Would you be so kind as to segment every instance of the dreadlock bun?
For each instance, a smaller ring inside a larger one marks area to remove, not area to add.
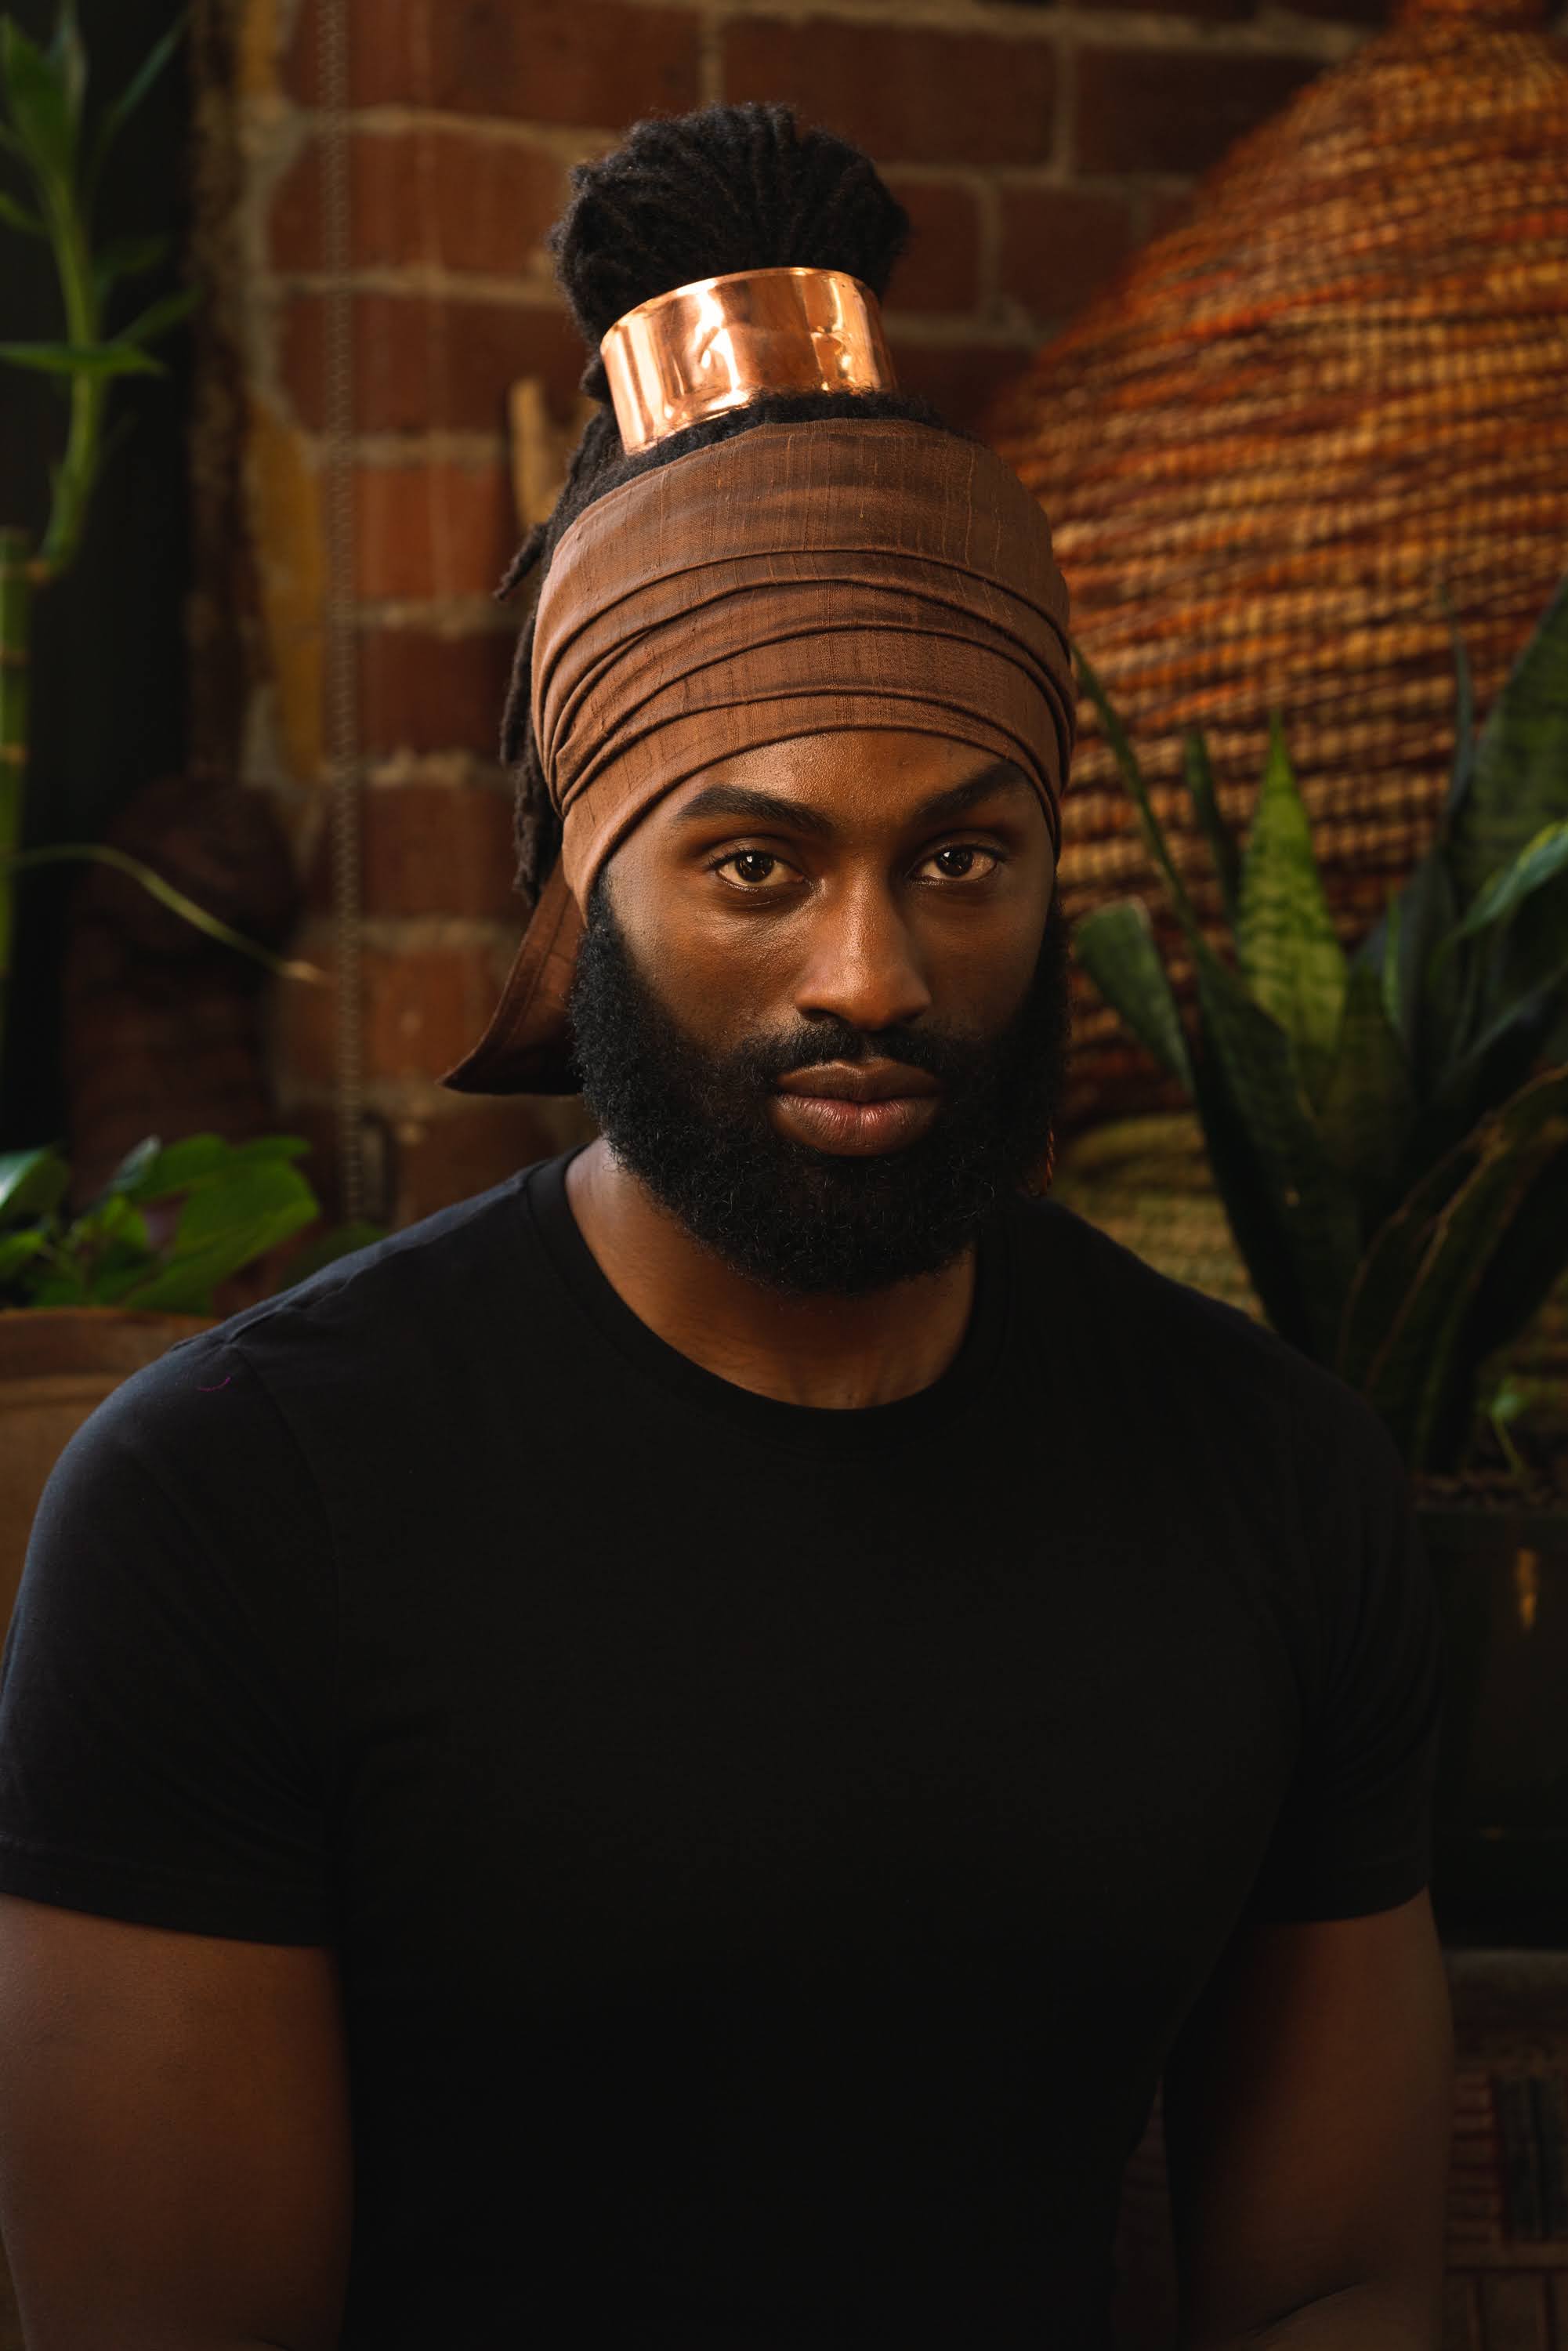
[[[549,238],[558,277],[591,355],[582,389],[602,401],[609,394],[598,352],[602,335],[626,312],[648,298],[699,279],[745,269],[792,266],[839,269],[860,278],[881,298],[911,229],[909,219],[864,153],[821,128],[800,131],[789,107],[776,103],[716,105],[676,118],[640,121],[615,152],[572,169],[570,200]]]

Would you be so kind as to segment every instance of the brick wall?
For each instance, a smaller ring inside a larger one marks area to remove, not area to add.
[[[394,1140],[389,1215],[406,1223],[587,1131],[575,1106],[462,1100],[433,1081],[476,1038],[493,1005],[517,937],[507,794],[493,750],[517,619],[488,598],[517,538],[505,430],[507,387],[536,375],[560,419],[570,416],[583,354],[556,297],[542,246],[573,160],[605,149],[637,115],[725,98],[781,98],[866,145],[913,215],[916,235],[889,298],[888,331],[903,380],[969,423],[1009,374],[1149,236],[1176,218],[1196,174],[1385,16],[1382,0],[1190,0],[1182,7],[1104,0],[350,0],[359,694],[363,747],[367,1096]],[[244,781],[274,795],[308,880],[310,910],[296,951],[329,967],[333,954],[322,723],[324,282],[315,0],[212,0],[206,56],[230,81],[204,110],[209,183],[225,190],[223,397],[237,445],[237,532],[208,528],[197,645],[240,632],[243,706],[222,716]],[[314,1173],[329,1195],[334,1002],[329,991],[279,987],[271,1059],[281,1121],[319,1141]]]

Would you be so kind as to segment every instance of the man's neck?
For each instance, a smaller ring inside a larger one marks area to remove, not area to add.
[[[769,1293],[733,1270],[683,1228],[618,1160],[601,1137],[570,1162],[566,1181],[569,1204],[591,1255],[622,1300],[660,1339],[702,1367],[741,1387],[779,1401],[821,1408],[854,1409],[894,1401],[931,1384],[957,1355],[975,1297],[975,1248],[940,1272],[859,1298],[797,1298]]]

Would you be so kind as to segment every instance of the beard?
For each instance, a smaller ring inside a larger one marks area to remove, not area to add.
[[[585,1102],[614,1155],[692,1237],[755,1284],[792,1296],[859,1296],[945,1269],[964,1252],[1002,1196],[1026,1189],[1044,1158],[1063,1086],[1071,1033],[1069,932],[1054,889],[1038,961],[1023,1001],[1002,1030],[985,1037],[925,1024],[869,1032],[824,1016],[713,1054],[688,1036],[632,960],[600,876],[590,899],[570,1002],[576,1065]],[[883,1056],[928,1072],[943,1090],[930,1127],[904,1147],[863,1157],[829,1154],[775,1131],[767,1108],[777,1081],[787,1073],[834,1060],[859,1061]]]

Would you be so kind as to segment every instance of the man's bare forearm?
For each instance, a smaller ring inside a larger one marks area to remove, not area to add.
[[[1225,2337],[1181,2335],[1177,2351],[1441,2351],[1441,2285],[1422,2303],[1408,2284],[1370,2280],[1319,2297],[1252,2329]]]

